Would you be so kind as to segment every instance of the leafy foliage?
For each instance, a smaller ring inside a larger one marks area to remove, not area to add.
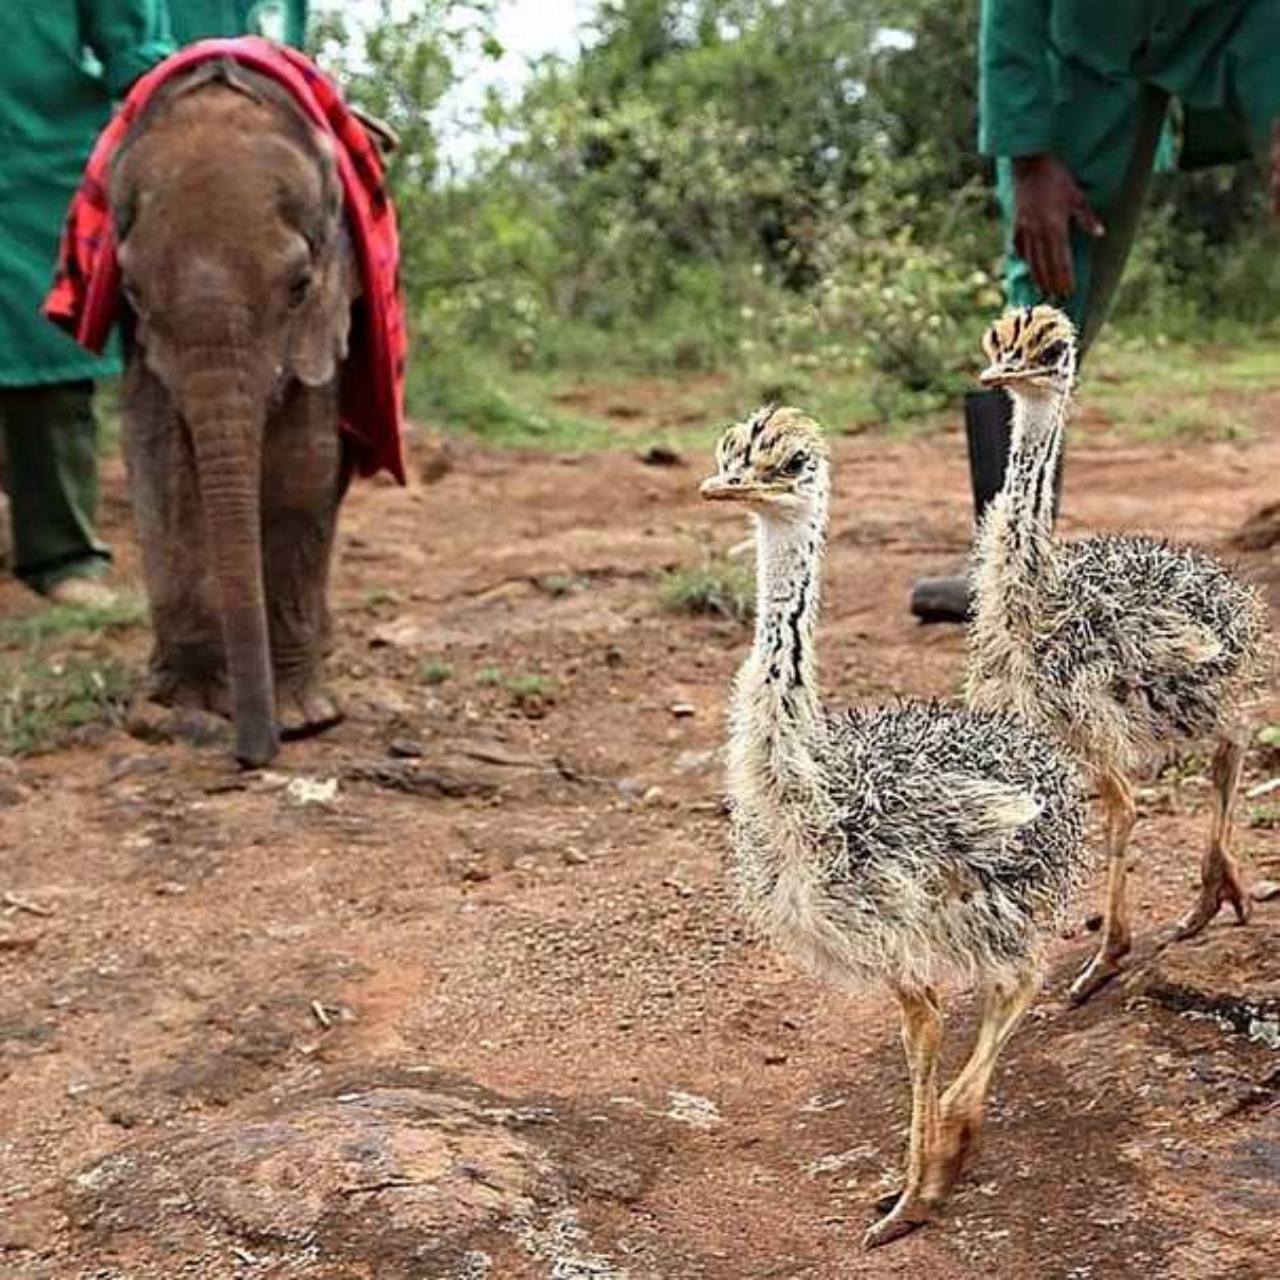
[[[393,124],[405,142],[392,167],[405,241],[405,280],[424,357],[410,393],[415,406],[499,439],[546,436],[549,423],[505,390],[500,371],[755,369],[769,386],[803,385],[814,368],[870,378],[883,415],[936,403],[962,386],[972,368],[974,336],[999,302],[1000,234],[986,163],[975,153],[977,0],[945,5],[913,0],[599,0],[574,60],[543,59],[515,102],[491,94],[464,127],[471,144],[461,168],[442,160],[440,106],[479,59],[501,55],[492,34],[493,1],[425,0],[406,17],[387,0],[361,44],[341,16],[325,19],[318,36],[321,52],[357,99]],[[1120,322],[1174,337],[1213,323],[1273,325],[1280,284],[1280,257],[1264,237],[1264,191],[1259,176],[1243,169],[1160,177],[1117,313]]]

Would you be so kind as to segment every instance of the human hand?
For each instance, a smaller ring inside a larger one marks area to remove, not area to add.
[[[1014,250],[1027,263],[1037,287],[1050,297],[1066,297],[1074,291],[1075,283],[1070,247],[1069,231],[1072,221],[1093,236],[1105,235],[1105,228],[1088,203],[1068,168],[1048,152],[1017,158],[1013,161],[1015,191]]]

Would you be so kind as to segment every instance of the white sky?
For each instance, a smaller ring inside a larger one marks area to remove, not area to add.
[[[445,160],[464,165],[473,152],[474,138],[464,124],[469,114],[483,105],[486,89],[497,86],[506,98],[514,98],[528,79],[531,62],[550,53],[569,58],[577,52],[579,27],[594,12],[595,0],[499,0],[494,32],[506,52],[497,62],[481,57],[463,78],[458,89],[443,103],[440,115],[446,123],[440,145]],[[376,17],[381,7],[379,0],[312,0],[312,11],[339,9],[357,21]],[[412,12],[414,0],[393,0],[394,6],[403,12]]]

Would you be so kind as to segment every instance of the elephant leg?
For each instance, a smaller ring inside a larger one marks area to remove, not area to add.
[[[209,712],[228,717],[232,706],[216,595],[205,551],[201,506],[191,442],[170,396],[161,383],[137,362],[131,362],[123,383],[123,447],[154,637],[151,661],[151,697],[182,716]]]
[[[262,505],[264,568],[279,726],[282,738],[300,738],[320,732],[341,720],[339,706],[321,685],[321,667],[330,632],[327,593],[338,509],[344,487],[336,387],[312,389],[296,384],[268,425],[264,443]]]

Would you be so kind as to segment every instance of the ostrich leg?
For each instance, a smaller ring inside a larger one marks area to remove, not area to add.
[[[973,1052],[961,1072],[943,1094],[940,1106],[940,1127],[938,1147],[926,1184],[926,1197],[935,1204],[945,1198],[979,1149],[986,1102],[998,1057],[1041,989],[1043,978],[1043,967],[1037,962],[1008,983],[992,982],[986,987],[983,1018]]]
[[[1233,818],[1243,764],[1243,747],[1235,738],[1224,738],[1219,742],[1214,755],[1211,769],[1214,786],[1214,806],[1209,845],[1203,858],[1201,887],[1198,901],[1179,923],[1175,936],[1180,940],[1191,938],[1203,930],[1226,903],[1230,903],[1240,924],[1248,923],[1252,905],[1242,885],[1238,866],[1231,851]]]
[[[1107,818],[1108,875],[1103,938],[1099,951],[1071,986],[1069,994],[1073,1004],[1083,1003],[1115,977],[1120,972],[1120,962],[1131,948],[1131,932],[1128,920],[1126,896],[1126,862],[1128,842],[1136,819],[1136,809],[1131,786],[1121,774],[1108,770],[1099,777],[1099,787]]]
[[[908,1234],[933,1219],[933,1206],[925,1197],[925,1177],[937,1145],[939,1117],[938,1106],[937,1067],[944,1021],[934,991],[926,988],[921,991],[898,991],[903,1017],[903,1040],[912,1080],[912,1108],[907,1171],[903,1190],[891,1211],[868,1229],[863,1238],[864,1249],[876,1248]]]

